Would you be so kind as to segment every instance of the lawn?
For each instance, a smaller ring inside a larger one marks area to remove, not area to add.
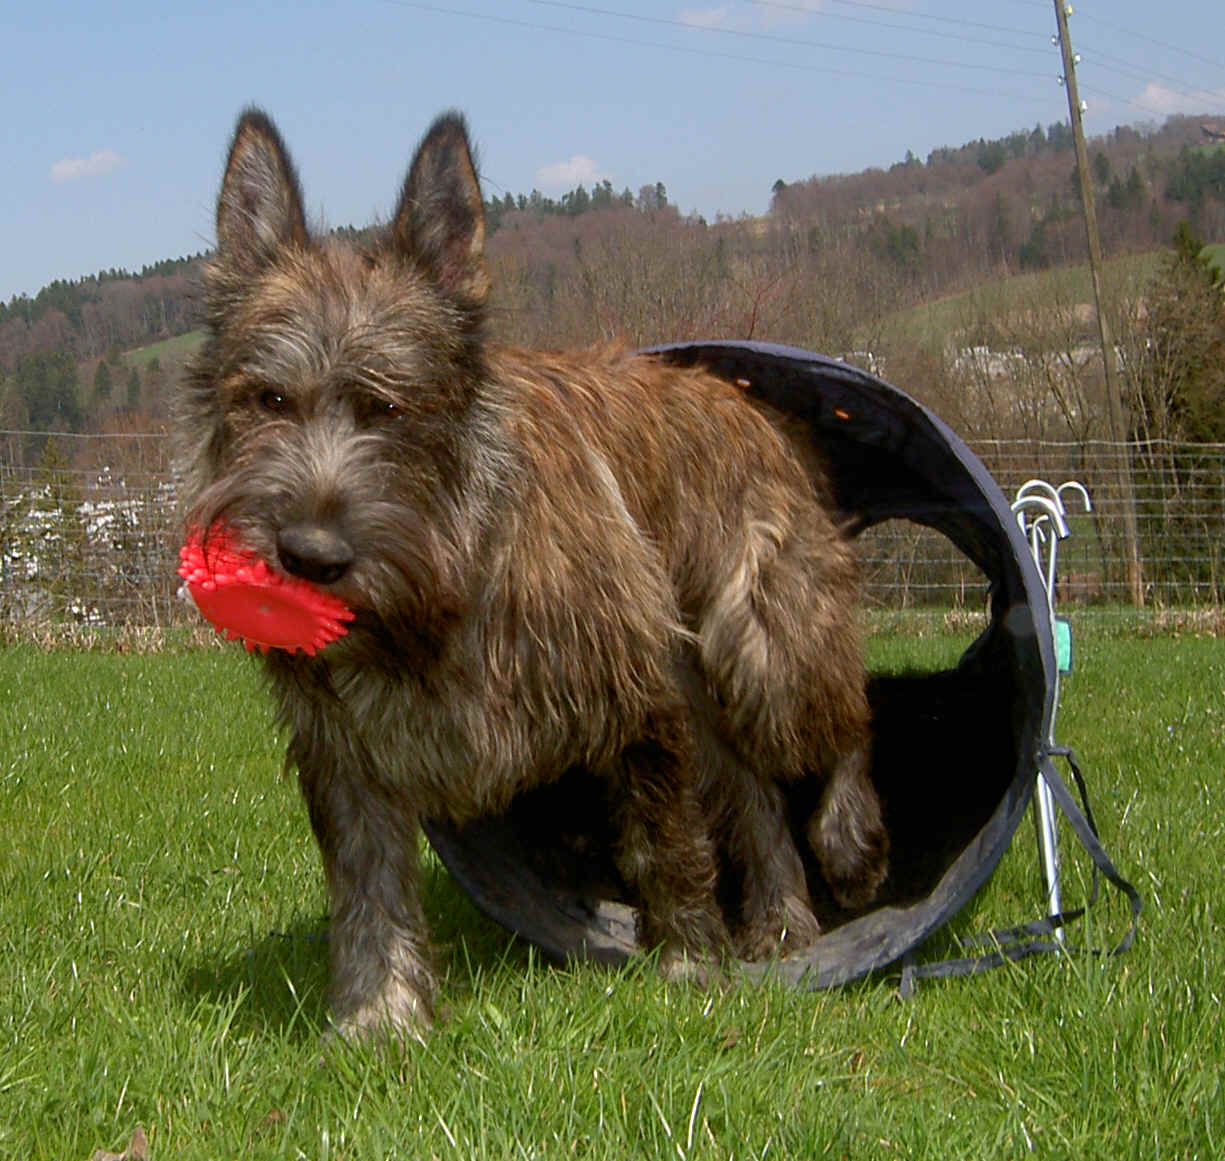
[[[86,1161],[99,1149],[122,1152],[140,1125],[152,1160],[249,1158],[820,1158],[1216,1158],[1225,1154],[1222,1058],[1223,787],[1225,643],[1208,636],[1135,637],[1088,630],[1078,639],[1077,670],[1066,683],[1059,735],[1080,753],[1107,848],[1146,898],[1137,945],[1122,958],[1042,957],[973,978],[921,983],[911,1001],[899,1000],[895,972],[822,994],[743,984],[708,993],[660,982],[646,964],[620,970],[551,966],[478,914],[436,864],[430,863],[426,899],[445,972],[446,1017],[424,1047],[323,1052],[326,923],[319,862],[293,780],[285,777],[255,670],[238,649],[171,649],[158,655],[0,648],[0,1157]],[[1040,896],[1034,836],[1026,821],[995,876],[930,952],[950,952],[954,936],[1033,917]],[[877,666],[945,664],[964,640],[935,633],[872,639]],[[1105,898],[1076,939],[1106,945],[1126,930],[1124,907]],[[1083,859],[1065,873],[1067,903],[1083,895]],[[939,755],[919,755],[916,776],[938,779]]]
[[[1058,303],[1067,306],[1092,302],[1093,294],[1088,264],[1021,273],[992,283],[984,283],[967,292],[930,301],[900,313],[891,322],[892,333],[922,343],[944,343],[950,335],[970,333],[984,321],[1027,317],[1040,307]],[[1104,275],[1107,286],[1141,282],[1154,274],[1167,251],[1158,250],[1111,259],[1105,263]]]
[[[1217,244],[1205,246],[1204,253],[1208,260],[1216,269],[1221,277],[1225,278],[1225,243]]]
[[[162,364],[182,362],[186,357],[194,354],[203,342],[204,332],[200,330],[194,330],[171,338],[126,352],[124,358],[127,365],[143,368],[156,357]]]

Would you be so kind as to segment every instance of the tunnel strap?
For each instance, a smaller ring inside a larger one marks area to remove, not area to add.
[[[1132,884],[1121,875],[1103,848],[1090,804],[1086,785],[1073,751],[1067,747],[1050,745],[1039,753],[1039,769],[1061,811],[1092,860],[1093,881],[1089,897],[1084,906],[1050,915],[1024,924],[973,936],[964,941],[967,947],[990,946],[993,950],[959,958],[952,958],[929,963],[917,963],[913,949],[902,956],[902,973],[899,992],[903,999],[913,996],[917,979],[925,978],[945,978],[975,974],[1037,954],[1052,952],[1081,952],[1114,956],[1132,947],[1143,905],[1140,894]],[[1124,895],[1130,906],[1130,927],[1121,940],[1105,952],[1095,948],[1077,949],[1051,936],[1081,918],[1098,897],[1099,874]],[[1075,780],[1080,797],[1079,805],[1060,776],[1053,761],[1057,756],[1066,760]]]

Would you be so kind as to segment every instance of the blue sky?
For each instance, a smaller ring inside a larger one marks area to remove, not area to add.
[[[4,178],[0,185],[0,299],[109,267],[131,268],[210,247],[214,201],[229,134],[240,107],[259,103],[277,120],[300,169],[311,215],[329,225],[362,224],[387,215],[416,141],[436,111],[457,106],[469,115],[487,193],[564,190],[608,178],[617,190],[662,181],[681,210],[734,215],[764,211],[772,182],[888,165],[906,155],[1067,119],[1049,0],[853,0],[651,3],[646,0],[463,0],[197,4],[48,1],[8,6],[1,19]],[[1225,5],[1214,0],[1085,0],[1070,18],[1090,134],[1124,123],[1160,122],[1171,112],[1225,114]]]

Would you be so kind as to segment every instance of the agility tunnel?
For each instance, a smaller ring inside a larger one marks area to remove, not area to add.
[[[1076,763],[1083,807],[1067,792],[1053,760],[1072,756],[1049,741],[1058,685],[1051,615],[1043,581],[1007,500],[980,460],[950,428],[901,390],[854,366],[793,348],[753,343],[694,343],[652,348],[652,353],[682,365],[700,363],[792,419],[826,460],[835,505],[848,519],[852,536],[886,520],[903,519],[939,531],[984,573],[989,588],[988,625],[951,670],[870,677],[874,738],[872,776],[884,806],[892,846],[890,873],[877,899],[862,914],[839,911],[812,862],[808,867],[809,885],[824,934],[809,948],[764,964],[744,964],[748,974],[774,973],[803,987],[823,989],[901,962],[905,992],[917,975],[963,974],[1058,946],[1061,929],[1076,913],[1051,916],[990,936],[988,949],[959,960],[922,964],[914,954],[924,941],[964,907],[993,872],[1019,825],[1041,770],[1065,816],[1094,861],[1094,898],[1099,872],[1123,892],[1131,904],[1132,926],[1114,952],[1131,945],[1141,899],[1113,866],[1099,843]],[[555,784],[523,793],[504,814],[457,828],[429,821],[424,829],[445,867],[483,912],[554,959],[582,958],[618,964],[636,952],[633,903],[614,867],[608,805],[599,780],[575,770]],[[791,791],[790,807],[799,821],[815,806],[811,786]]]

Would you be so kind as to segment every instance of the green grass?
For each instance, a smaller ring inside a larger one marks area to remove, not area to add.
[[[155,357],[165,366],[169,361],[176,363],[195,353],[202,343],[204,331],[196,330],[126,352],[123,357],[127,367],[135,366],[142,369]]]
[[[148,1133],[152,1159],[643,1158],[1215,1158],[1225,1152],[1225,1100],[1221,1091],[1225,817],[1221,771],[1225,742],[1225,645],[1213,638],[1130,638],[1086,632],[1065,690],[1060,735],[1081,754],[1108,849],[1146,896],[1146,912],[1135,948],[1121,959],[1041,958],[974,978],[921,984],[914,1000],[900,1002],[891,973],[825,994],[743,984],[709,994],[660,982],[649,969],[552,968],[477,913],[435,864],[426,876],[427,905],[440,947],[448,1015],[423,1048],[320,1053],[325,981],[324,898],[317,856],[293,781],[285,778],[256,673],[237,650],[174,650],[157,656],[0,648],[0,1157],[65,1161],[125,1148],[138,1124]],[[1040,898],[1032,829],[1024,823],[997,875],[951,926],[954,935],[1033,917]],[[871,652],[878,666],[944,665],[958,654],[966,635],[874,637]],[[1096,908],[1084,937],[1106,944],[1125,929],[1124,910],[1112,899]],[[937,780],[940,755],[916,755],[916,776]],[[1084,865],[1073,859],[1064,881],[1074,903]]]
[[[1019,274],[996,282],[979,285],[967,292],[942,298],[907,310],[893,319],[892,328],[896,334],[924,344],[943,343],[950,337],[971,330],[982,321],[1014,317],[1023,318],[1035,311],[1038,305],[1091,303],[1093,298],[1089,267],[1085,264]],[[1149,277],[1156,271],[1166,251],[1158,250],[1112,259],[1105,263],[1104,280],[1107,284],[1124,284]]]
[[[1225,243],[1216,244],[1205,246],[1203,253],[1211,265],[1215,267],[1219,274],[1225,278]]]

